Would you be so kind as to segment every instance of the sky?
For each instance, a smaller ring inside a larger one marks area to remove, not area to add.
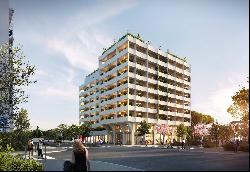
[[[115,41],[128,32],[135,34],[139,33],[145,41],[150,41],[155,48],[161,46],[163,51],[168,49],[174,54],[187,57],[188,61],[191,65],[191,106],[193,110],[211,115],[220,123],[226,123],[233,120],[226,111],[231,102],[231,96],[242,86],[247,86],[247,78],[249,74],[249,0],[159,0],[155,1],[145,0],[109,0],[105,1],[97,0],[75,1],[61,0],[22,0],[10,0],[10,7],[14,8],[14,31],[15,45],[21,45],[28,61],[37,68],[34,78],[38,82],[24,89],[29,96],[29,102],[20,106],[28,109],[30,121],[33,129],[37,126],[44,130],[57,127],[60,123],[70,124],[78,124],[79,110],[79,87],[84,81],[84,77],[98,67],[98,58],[102,53],[103,48],[107,48]]]

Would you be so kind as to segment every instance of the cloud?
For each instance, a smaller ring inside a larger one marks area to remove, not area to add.
[[[86,71],[91,72],[98,67],[98,57],[101,53],[103,48],[109,46],[112,42],[113,39],[104,33],[100,28],[96,27],[96,24],[103,22],[109,18],[123,12],[128,9],[134,7],[137,3],[131,0],[132,1],[110,1],[96,4],[88,9],[84,9],[80,10],[74,15],[66,20],[63,27],[58,30],[52,34],[48,35],[44,35],[37,33],[35,37],[35,41],[40,41],[51,53],[55,53],[60,54],[60,58],[66,59],[70,65],[79,69],[83,69]]]
[[[29,111],[32,126],[34,129],[37,125],[42,129],[54,128],[61,123],[69,124],[78,123],[79,109],[79,82],[83,82],[84,77],[79,77],[89,73],[98,67],[98,57],[102,52],[102,48],[109,46],[114,41],[98,24],[107,20],[135,6],[138,3],[134,1],[101,1],[93,6],[83,6],[72,11],[70,17],[66,16],[60,19],[46,22],[46,25],[41,25],[44,21],[42,16],[38,16],[24,26],[25,29],[16,33],[21,42],[26,42],[32,57],[31,48],[35,53],[40,52],[39,57],[44,58],[44,61],[40,59],[32,59],[38,61],[37,65],[38,69],[35,76],[38,82],[27,89],[27,93],[30,94],[30,103],[25,105]],[[34,26],[32,25],[28,28],[25,26],[33,22]],[[43,22],[37,22],[37,17],[43,21]],[[31,39],[27,39],[28,34]]]
[[[211,92],[209,96],[203,101],[192,105],[192,109],[200,112],[212,115],[219,123],[228,123],[233,120],[236,120],[227,112],[227,108],[232,104],[231,96],[237,91],[241,88],[239,85],[248,87],[248,85],[244,76],[240,75],[236,76],[232,76],[228,78],[223,80],[215,86],[215,90]]]

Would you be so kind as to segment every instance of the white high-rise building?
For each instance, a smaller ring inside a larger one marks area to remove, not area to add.
[[[128,33],[121,38],[104,52],[99,58],[99,68],[85,78],[84,84],[79,87],[80,95],[80,116],[80,124],[88,121],[92,122],[92,127],[103,126],[106,130],[106,134],[101,138],[110,143],[134,144],[138,144],[141,138],[137,136],[136,130],[143,119],[151,125],[150,134],[145,135],[149,144],[156,144],[156,140],[162,140],[162,136],[157,132],[157,128],[162,124],[169,127],[170,131],[165,139],[169,141],[173,139],[178,139],[176,136],[176,126],[182,123],[186,126],[191,125],[190,83],[190,65],[186,62],[186,58],[180,58],[168,51],[166,52],[160,49],[152,47],[149,43],[144,42],[140,37]]]

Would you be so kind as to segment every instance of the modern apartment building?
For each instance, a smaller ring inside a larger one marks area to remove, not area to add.
[[[191,117],[190,110],[191,106],[190,85],[190,67],[185,58],[181,58],[168,51],[166,52],[158,48],[152,47],[149,42],[145,42],[138,36],[128,33],[103,52],[99,59],[99,68],[85,78],[84,84],[79,87],[80,107],[80,125],[86,121],[92,122],[92,127],[104,126],[106,133],[101,137],[107,142],[117,144],[121,142],[123,144],[138,144],[141,138],[137,136],[137,130],[140,122],[144,120],[151,125],[150,134],[147,134],[146,139],[152,144],[156,144],[156,140],[161,140],[161,135],[156,131],[156,127],[163,124],[171,129],[171,133],[166,138],[167,140],[178,139],[175,134],[176,126],[182,123],[186,126],[191,126]]]

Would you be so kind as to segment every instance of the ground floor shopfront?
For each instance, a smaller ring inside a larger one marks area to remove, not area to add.
[[[176,126],[168,126],[169,128],[168,132],[164,133],[159,132],[159,130],[157,130],[157,126],[156,124],[152,124],[148,134],[145,135],[147,136],[138,136],[138,134],[136,131],[139,126],[139,123],[120,123],[122,124],[117,124],[103,125],[106,130],[99,132],[92,132],[90,137],[85,138],[85,142],[90,143],[100,143],[101,140],[105,143],[113,144],[134,145],[141,144],[145,144],[145,140],[149,144],[160,144],[163,142],[164,144],[172,142],[175,138],[176,142],[181,140],[176,135]]]

